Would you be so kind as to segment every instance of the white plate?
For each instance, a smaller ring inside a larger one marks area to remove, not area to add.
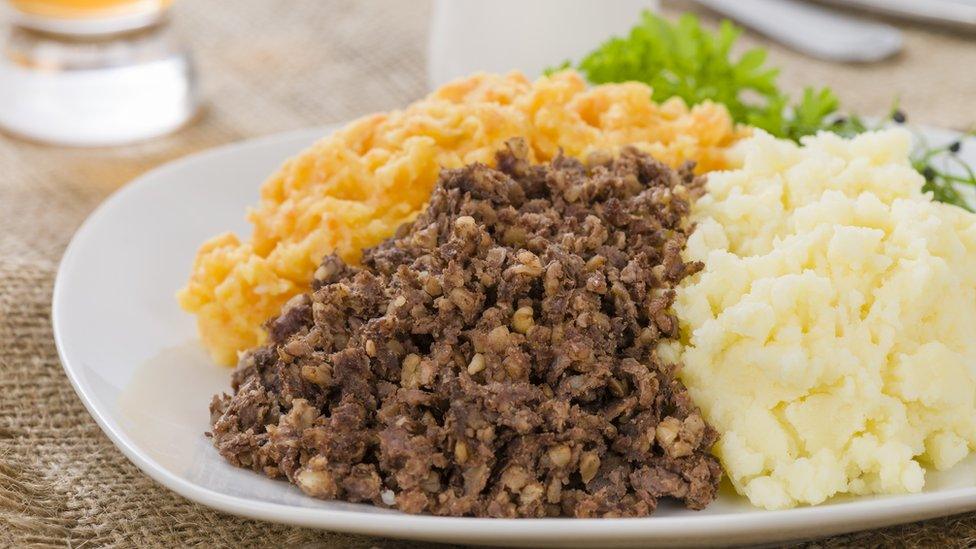
[[[268,137],[215,149],[162,166],[126,186],[95,211],[74,237],[62,261],[55,286],[52,319],[57,346],[67,374],[92,416],[123,453],[149,476],[187,498],[227,512],[260,519],[347,532],[462,543],[573,545],[687,545],[767,542],[839,533],[976,509],[976,459],[971,459],[943,474],[929,474],[924,494],[851,499],[819,506],[780,511],[759,511],[726,489],[708,509],[696,513],[664,504],[653,517],[638,519],[484,519],[413,516],[363,505],[321,501],[307,497],[291,485],[231,466],[218,456],[203,434],[209,427],[208,405],[212,394],[228,390],[230,370],[213,365],[197,341],[193,317],[178,309],[173,294],[186,280],[196,247],[206,238],[228,229],[248,235],[242,212],[257,200],[259,184],[284,160],[327,131],[321,128]],[[976,141],[962,151],[976,161]],[[950,132],[934,132],[933,140],[952,139]]]

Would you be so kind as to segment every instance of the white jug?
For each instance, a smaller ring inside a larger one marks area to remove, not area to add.
[[[641,11],[658,9],[658,0],[434,0],[428,55],[428,83],[433,88],[453,79],[481,70],[503,73],[518,69],[531,78],[538,76],[548,67],[559,65],[566,60],[576,61],[612,36],[623,36],[639,22]]]

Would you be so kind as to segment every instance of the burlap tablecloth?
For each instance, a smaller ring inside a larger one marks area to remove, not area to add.
[[[190,152],[239,139],[306,126],[340,122],[365,113],[401,106],[425,93],[425,46],[429,6],[425,1],[347,1],[187,0],[177,3],[174,23],[195,49],[208,103],[199,121],[175,135],[137,146],[95,150],[74,150],[42,146],[0,136],[0,545],[9,546],[236,546],[295,545],[333,547],[400,546],[398,542],[287,527],[228,516],[187,501],[153,482],[127,461],[94,424],[64,376],[53,344],[49,316],[52,285],[58,261],[75,228],[104,197],[147,169]],[[782,79],[791,89],[802,83],[830,84],[849,106],[871,115],[883,112],[896,93],[914,121],[961,128],[976,122],[976,110],[969,105],[976,95],[976,46],[963,36],[912,27],[907,34],[906,52],[896,60],[860,68],[822,63],[773,47],[772,60],[784,67]],[[960,546],[976,542],[976,515],[966,515],[821,541],[825,545],[939,544]],[[665,4],[670,13],[683,4]]]

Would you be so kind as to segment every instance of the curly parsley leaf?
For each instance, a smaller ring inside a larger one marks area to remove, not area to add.
[[[839,109],[839,99],[828,87],[818,90],[808,87],[803,90],[803,95],[800,101],[793,109],[793,114],[785,131],[787,137],[796,140],[805,135],[814,134],[824,128],[826,121]]]
[[[677,95],[691,106],[708,100],[724,104],[735,121],[759,127],[776,136],[797,139],[821,128],[826,118],[836,111],[838,104],[836,96],[828,89],[807,89],[798,105],[790,106],[788,97],[780,91],[776,81],[779,71],[766,65],[767,51],[755,47],[734,58],[731,49],[743,31],[728,21],[723,21],[716,32],[705,29],[694,15],[688,14],[673,22],[649,12],[644,12],[638,25],[625,37],[611,38],[579,62],[576,68],[592,83],[638,81],[651,85],[654,100],[662,101]]]

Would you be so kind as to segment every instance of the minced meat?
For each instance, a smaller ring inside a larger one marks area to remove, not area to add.
[[[229,462],[293,482],[310,496],[394,507],[409,513],[498,517],[609,517],[649,515],[661,497],[675,498],[695,510],[714,500],[721,471],[709,450],[716,438],[674,373],[678,365],[663,362],[654,351],[660,341],[678,337],[678,324],[670,309],[678,282],[702,266],[680,258],[688,231],[689,198],[702,187],[689,164],[676,171],[635,150],[626,148],[618,157],[594,153],[586,164],[562,156],[545,165],[530,165],[524,141],[512,140],[497,157],[497,170],[480,164],[443,171],[425,212],[383,244],[365,251],[361,267],[348,265],[331,255],[317,269],[312,293],[293,298],[269,325],[270,343],[247,352],[233,378],[234,395],[216,396],[211,406],[213,443]]]

